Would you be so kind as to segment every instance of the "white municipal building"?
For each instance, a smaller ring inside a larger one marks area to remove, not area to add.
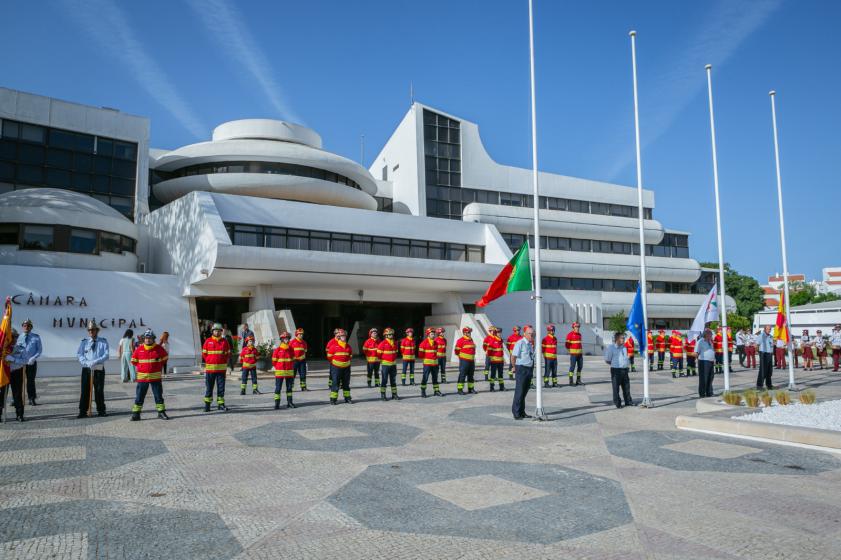
[[[111,344],[115,364],[117,343],[125,329],[170,331],[172,365],[196,365],[202,329],[209,320],[225,323],[233,330],[246,321],[260,340],[276,339],[279,331],[303,327],[316,357],[336,326],[348,328],[352,345],[358,345],[370,328],[444,326],[451,345],[461,327],[469,325],[480,338],[493,322],[509,333],[512,325],[533,322],[533,307],[526,293],[510,295],[477,312],[474,303],[532,229],[531,170],[498,165],[483,148],[477,124],[414,102],[369,168],[325,150],[318,132],[295,124],[269,119],[238,120],[218,125],[209,140],[168,151],[149,147],[150,120],[111,109],[91,107],[0,87],[0,296],[13,296],[15,324],[31,317],[46,346],[38,370],[48,374],[77,374],[75,355],[87,319],[96,319]],[[556,324],[562,337],[574,320],[582,323],[587,351],[599,353],[607,317],[630,307],[639,274],[636,188],[546,173],[540,173],[541,247],[545,319]],[[687,328],[716,277],[689,257],[688,233],[666,228],[656,218],[653,191],[644,192],[650,324],[667,328]]]

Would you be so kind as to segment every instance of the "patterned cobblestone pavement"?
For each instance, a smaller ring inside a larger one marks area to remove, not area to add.
[[[134,387],[109,375],[106,390],[109,417],[76,420],[77,378],[39,379],[40,406],[26,408],[27,422],[0,424],[0,558],[168,558],[189,559],[328,558],[571,558],[628,559],[841,558],[841,455],[676,430],[674,416],[694,412],[697,378],[674,379],[658,371],[650,388],[656,408],[613,408],[607,369],[587,358],[583,387],[563,386],[544,391],[548,422],[513,421],[509,415],[513,391],[490,393],[482,382],[477,396],[455,396],[455,383],[444,384],[445,398],[420,399],[419,387],[399,387],[401,401],[380,402],[378,389],[365,387],[364,376],[354,371],[353,404],[328,405],[324,379],[313,372],[308,393],[295,392],[296,409],[273,410],[273,394],[239,396],[239,379],[229,376],[226,412],[202,412],[203,380],[195,375],[170,376],[163,387],[171,422],[156,419],[150,395],[142,422],[128,422]],[[797,371],[800,383],[816,388],[819,397],[841,397],[841,373]],[[736,371],[734,385],[752,387],[756,373]],[[640,373],[631,381],[634,398],[641,398]],[[261,390],[271,390],[273,380],[260,378]]]

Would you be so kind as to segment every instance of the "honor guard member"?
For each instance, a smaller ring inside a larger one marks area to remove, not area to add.
[[[462,329],[463,336],[456,341],[455,346],[455,350],[459,359],[459,373],[457,385],[458,394],[464,395],[465,382],[467,386],[468,394],[472,393],[476,393],[474,376],[475,374],[475,363],[476,345],[471,336],[472,330],[469,326]]]
[[[6,364],[10,372],[10,378],[9,383],[0,388],[0,421],[2,421],[3,415],[3,409],[6,403],[6,395],[10,386],[12,392],[17,422],[24,422],[24,405],[23,401],[24,373],[25,367],[28,361],[28,356],[24,345],[19,342],[19,334],[17,330],[12,329],[9,344],[11,351],[5,358]]]
[[[211,336],[205,342],[202,348],[202,356],[205,363],[205,373],[206,389],[204,399],[204,411],[209,413],[215,385],[217,400],[217,410],[228,411],[224,399],[226,374],[229,358],[232,350],[230,345],[224,336],[222,324],[214,323],[211,330]]]
[[[509,366],[508,371],[510,380],[514,380],[514,362],[512,359],[512,355],[513,349],[515,345],[522,337],[520,333],[520,327],[516,325],[512,329],[512,334],[506,339],[505,345],[509,355]]]
[[[327,350],[327,356],[330,367],[330,401],[332,405],[337,404],[339,387],[341,386],[345,403],[352,404],[350,387],[351,367],[351,349],[347,342],[347,332],[343,329],[337,329],[335,337],[328,343]]]
[[[436,330],[435,342],[437,346],[438,372],[442,384],[446,383],[446,372],[447,350],[447,341],[444,336],[445,330],[439,327]]]
[[[32,331],[33,327],[33,323],[30,319],[26,319],[22,324],[23,335],[19,338],[20,344],[24,347],[27,358],[27,362],[24,369],[26,380],[27,396],[30,404],[36,406],[37,390],[35,380],[37,372],[37,361],[43,351],[42,343],[40,336]]]
[[[654,362],[655,346],[654,337],[650,330],[646,330],[646,350],[647,358],[649,362],[649,368],[652,372],[654,369]]]
[[[723,373],[723,337],[720,325],[716,330],[716,333],[713,338],[713,345],[715,356],[715,361],[714,374],[719,374]]]
[[[835,325],[829,340],[832,351],[833,365],[833,372],[838,372],[841,365],[841,325]]]
[[[580,333],[580,324],[577,322],[572,322],[572,331],[567,334],[565,342],[565,346],[570,356],[569,377],[569,385],[573,385],[573,373],[577,368],[577,375],[575,385],[584,385],[581,381],[581,373],[583,366],[583,351],[582,336]]]
[[[686,372],[687,376],[697,376],[697,355],[696,346],[697,338],[691,338],[693,339],[686,338],[684,344],[684,350],[686,357]]]
[[[280,397],[284,382],[286,383],[286,399],[287,403],[286,408],[295,408],[293,401],[294,371],[294,351],[290,345],[290,335],[287,331],[283,331],[280,335],[280,341],[278,347],[274,349],[272,356],[272,360],[275,376],[274,405],[275,410],[280,409]]]
[[[670,347],[671,369],[672,377],[675,378],[676,374],[682,378],[684,375],[683,364],[684,342],[680,332],[673,330],[670,340]]]
[[[328,357],[328,366],[329,364],[329,348],[331,344],[335,341],[339,331],[344,330],[340,328],[335,328],[333,332],[333,336],[327,343],[325,347],[325,353]],[[332,386],[332,382],[330,374],[328,372],[327,381],[327,389],[329,390]]]
[[[402,372],[401,379],[402,385],[406,385],[407,377],[407,369],[409,372],[409,382],[411,386],[415,384],[414,378],[416,353],[416,343],[413,337],[414,332],[412,328],[405,329],[405,336],[400,342],[400,350],[402,361]]]
[[[728,345],[728,361],[729,369],[733,370],[732,369],[732,361],[734,353],[734,338],[731,327],[727,325],[726,330]]]
[[[745,368],[745,360],[746,354],[745,350],[746,346],[747,333],[742,329],[740,328],[735,335],[735,339],[736,351],[739,358],[739,362],[741,367]]]
[[[495,383],[498,382],[500,391],[505,391],[504,380],[504,354],[505,344],[500,336],[502,332],[499,327],[492,326],[490,329],[490,336],[486,339],[487,345],[485,350],[488,357],[490,373],[489,379],[491,392],[495,392]]]
[[[826,362],[827,354],[826,341],[822,333],[822,330],[818,329],[816,333],[815,345],[816,355],[818,359],[819,369],[824,369]]]
[[[156,337],[152,329],[147,329],[142,336],[142,343],[132,353],[131,361],[136,370],[136,397],[132,410],[131,421],[137,421],[141,419],[140,414],[148,391],[151,387],[159,419],[170,420],[166,413],[162,389],[162,375],[168,356],[166,350],[159,344],[155,342]]]
[[[295,338],[289,342],[294,354],[294,372],[296,377],[298,377],[301,391],[308,391],[306,378],[307,374],[307,359],[308,345],[304,338],[304,328],[297,328],[295,332]]]
[[[371,387],[373,378],[375,386],[379,387],[379,376],[380,360],[378,356],[377,351],[380,342],[377,329],[373,328],[368,331],[369,338],[363,343],[362,351],[367,363],[367,386]]]
[[[392,400],[399,400],[397,392],[396,380],[397,374],[396,362],[399,351],[399,347],[394,340],[394,329],[387,327],[384,331],[384,338],[377,347],[377,353],[380,360],[380,374],[381,372],[380,392],[381,400],[387,400],[386,395],[387,384],[390,382],[391,388]]]
[[[627,351],[627,355],[630,367],[630,372],[636,372],[634,360],[634,351],[635,345],[633,336],[627,335],[624,344]]]
[[[484,375],[486,383],[489,379],[490,365],[490,356],[488,353],[488,342],[492,339],[494,335],[494,331],[495,327],[491,326],[488,330],[489,334],[483,339],[482,347],[485,354]]]
[[[544,387],[549,388],[551,379],[551,387],[557,387],[557,339],[555,335],[555,327],[552,323],[547,326],[547,334],[543,339],[541,343],[541,349],[544,360],[544,375],[543,377]]]
[[[245,395],[247,382],[250,375],[251,379],[252,389],[252,394],[259,394],[257,376],[257,362],[259,355],[258,351],[255,345],[255,340],[253,336],[249,336],[244,339],[244,346],[240,352],[241,370],[241,395]]]
[[[658,364],[657,369],[659,371],[663,370],[664,367],[665,355],[668,343],[668,338],[666,334],[664,329],[660,329],[657,336],[655,340],[655,346],[657,353]]]
[[[423,372],[421,384],[421,394],[423,398],[427,397],[426,391],[429,378],[432,377],[434,396],[442,396],[438,382],[438,346],[435,341],[436,337],[435,329],[427,328],[425,332],[427,337],[418,345],[418,357],[422,360],[423,368]]]
[[[531,378],[533,374],[535,355],[534,329],[531,326],[527,325],[523,327],[524,337],[516,343],[512,352],[512,357],[516,370],[516,379],[515,390],[512,405],[512,413],[515,420],[519,420],[532,417],[525,412],[525,402],[527,394],[531,385]]]
[[[82,367],[81,380],[81,390],[78,419],[86,417],[91,409],[91,392],[93,392],[98,415],[102,417],[107,416],[104,395],[105,371],[105,363],[109,357],[109,346],[106,339],[98,336],[99,326],[93,321],[89,321],[87,328],[89,336],[82,340],[77,351],[77,357]]]

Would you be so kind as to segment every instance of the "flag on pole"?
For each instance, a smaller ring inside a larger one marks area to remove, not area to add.
[[[688,333],[690,338],[695,338],[703,333],[707,323],[719,320],[719,312],[717,292],[717,284],[712,288],[699,309]]]
[[[9,366],[6,360],[6,356],[12,352],[12,309],[11,298],[7,297],[2,322],[0,322],[0,387],[4,387],[10,383],[10,371]]]
[[[785,303],[785,294],[781,292],[780,296],[777,315],[773,334],[775,339],[783,340],[785,344],[789,344],[789,330],[786,322]]]
[[[530,266],[528,241],[524,241],[522,245],[479,300],[475,302],[478,307],[484,307],[492,301],[512,292],[519,291],[533,291],[533,284]]]
[[[646,325],[644,325],[644,319],[642,301],[642,286],[638,283],[638,287],[626,324],[626,328],[635,338],[640,348],[641,353],[645,352],[647,339],[646,334]]]

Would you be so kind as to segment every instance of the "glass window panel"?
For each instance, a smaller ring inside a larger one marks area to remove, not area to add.
[[[408,257],[410,253],[410,246],[408,240],[400,239],[392,239],[392,256],[399,257]]]
[[[17,142],[12,140],[0,140],[0,158],[10,160],[15,160],[17,151]]]
[[[286,237],[285,230],[278,228],[272,228],[272,232],[267,232],[265,238],[265,246],[271,248],[286,248]]]
[[[351,236],[348,234],[331,233],[330,250],[333,252],[337,252],[348,253],[352,252]]]
[[[410,251],[409,256],[413,258],[428,258],[428,247],[426,241],[418,240],[412,240],[410,243]]]
[[[131,143],[116,141],[114,143],[114,157],[119,158],[125,160],[136,160],[136,145]]]
[[[330,234],[325,232],[312,232],[310,238],[310,250],[319,251],[330,251]]]
[[[49,136],[49,145],[53,147],[58,147],[72,150],[76,147],[74,135],[73,133],[61,130],[51,129]]]
[[[428,258],[431,259],[435,259],[440,260],[444,259],[445,255],[444,248],[445,250],[445,243],[437,242],[429,241]]]
[[[428,155],[437,156],[439,152],[438,147],[438,143],[433,141],[425,140],[424,144],[425,150],[425,154]]]
[[[111,169],[112,159],[106,156],[96,155],[95,158],[95,162],[94,169],[96,173],[101,174],[111,174]]]
[[[446,127],[448,123],[449,119],[443,115],[437,114],[437,124],[440,126]]]
[[[450,183],[450,173],[440,172],[436,175],[438,175],[437,180],[438,184],[443,185],[449,185]]]
[[[391,255],[391,242],[389,238],[378,237],[374,237],[372,245],[372,254],[376,255],[387,256]]]
[[[45,151],[43,147],[34,145],[24,144],[20,144],[18,150],[18,160],[23,163],[38,165],[42,165],[44,163],[45,155]]]
[[[127,195],[134,195],[134,187],[135,183],[133,179],[127,179],[112,177],[111,180],[111,192],[116,194]]]
[[[21,123],[19,130],[20,131],[19,136],[21,140],[43,144],[45,141],[45,131],[44,127],[23,123]]]
[[[460,138],[459,133],[461,132],[457,129],[450,129],[449,132],[449,142],[450,142],[454,144],[458,144]]]
[[[43,169],[40,167],[29,165],[17,165],[17,181],[31,185],[39,185],[43,183]]]
[[[352,252],[356,254],[371,254],[372,250],[372,238],[369,236],[353,235],[352,244]]]
[[[10,224],[0,224],[0,245],[18,245],[19,225],[17,224]]]
[[[133,213],[133,202],[131,198],[112,196],[110,199],[110,204],[113,208],[117,210],[123,214],[131,218]]]
[[[121,253],[121,235],[105,232],[100,232],[100,252]]]
[[[20,125],[17,122],[4,120],[2,123],[2,136],[5,138],[18,138]]]
[[[47,150],[47,160],[46,158],[47,165],[54,167],[59,167],[68,169],[72,167],[72,152],[59,149],[51,148]]]
[[[467,247],[468,261],[470,262],[479,263],[483,262],[482,253],[483,252],[481,247],[469,246]]]
[[[457,159],[452,159],[454,160],[450,160],[450,171],[453,172],[460,172],[461,170],[461,165],[459,160]]]
[[[134,161],[120,160],[114,160],[112,164],[112,174],[120,177],[129,178],[134,178],[136,173],[136,164]]]
[[[71,185],[73,189],[83,191],[87,191],[91,190],[92,186],[92,177],[90,174],[82,173],[73,173],[71,181]]]
[[[423,120],[424,124],[435,124],[436,122],[436,114],[431,112],[427,110],[424,110],[423,115]]]
[[[427,140],[433,141],[437,139],[437,127],[433,125],[424,125],[424,138]]]
[[[71,185],[70,176],[70,172],[62,169],[56,169],[48,168],[46,171],[46,184],[52,187],[66,188]]]
[[[461,186],[461,174],[459,173],[452,173],[450,174],[451,184],[452,186],[459,187]]]
[[[462,262],[466,260],[466,249],[465,245],[459,244],[448,244],[449,260]]]
[[[42,250],[53,250],[54,246],[54,228],[51,226],[46,226],[26,225],[23,229],[23,234],[22,238],[21,249]]]
[[[135,253],[135,240],[127,237],[121,236],[122,251],[131,253]]]
[[[100,175],[93,175],[93,191],[100,193],[110,193],[110,180],[108,176]]]
[[[8,162],[0,161],[0,180],[6,181],[10,181],[14,180],[15,170],[15,165]]]
[[[438,171],[449,171],[449,160],[444,158],[438,158],[437,161],[437,166]]]
[[[96,153],[100,155],[108,156],[109,157],[113,155],[114,147],[114,142],[109,139],[99,137],[97,140],[97,146]]]

